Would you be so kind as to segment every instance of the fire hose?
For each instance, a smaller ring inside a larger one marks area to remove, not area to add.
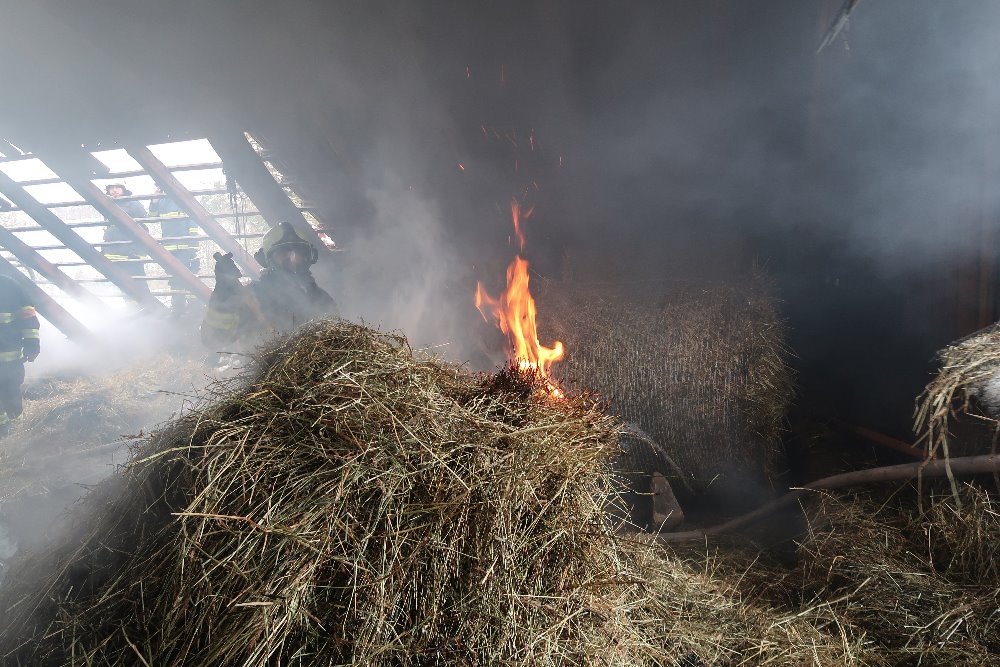
[[[948,475],[968,475],[994,473],[1000,472],[1000,455],[985,455],[916,462],[868,469],[843,473],[820,479],[800,487],[792,489],[786,494],[751,511],[716,526],[679,532],[643,535],[630,535],[631,538],[646,542],[666,544],[699,540],[711,536],[729,533],[751,524],[776,511],[791,505],[810,492],[831,490],[863,484],[907,480],[919,477],[930,478]]]

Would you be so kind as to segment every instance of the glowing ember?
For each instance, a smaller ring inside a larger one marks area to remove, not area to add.
[[[529,289],[528,262],[517,255],[507,269],[507,289],[497,298],[492,297],[483,289],[482,284],[477,282],[475,303],[485,320],[490,315],[495,318],[499,327],[508,337],[513,347],[512,356],[520,369],[537,371],[546,381],[549,392],[556,397],[561,397],[562,393],[549,378],[549,370],[552,363],[564,357],[564,345],[557,340],[551,348],[543,345],[538,341],[536,325],[536,306]],[[520,208],[517,200],[512,200],[511,207],[515,230],[520,249],[524,249],[524,237],[520,225]]]
[[[520,205],[517,199],[511,199],[511,209],[513,224],[515,235],[518,241],[519,252],[523,252],[525,247],[526,242],[525,237],[520,225]]]

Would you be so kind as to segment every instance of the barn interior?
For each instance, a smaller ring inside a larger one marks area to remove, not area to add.
[[[28,289],[42,318],[40,357],[26,367],[24,416],[0,445],[0,593],[7,610],[35,594],[76,604],[139,567],[132,564],[66,588],[50,572],[80,565],[57,550],[67,526],[123,506],[115,490],[134,481],[127,462],[153,460],[155,447],[176,447],[190,410],[221,422],[218,360],[197,333],[214,285],[213,252],[231,252],[247,278],[261,271],[253,255],[267,229],[283,220],[306,233],[320,252],[313,273],[336,300],[344,328],[304,334],[338,360],[337,336],[357,342],[376,366],[389,352],[352,326],[404,335],[415,355],[429,354],[468,373],[510,375],[510,343],[476,293],[498,294],[513,256],[528,260],[542,344],[566,343],[543,387],[596,393],[639,450],[649,444],[660,467],[631,479],[632,529],[613,533],[654,550],[621,557],[654,582],[645,596],[675,600],[598,631],[589,627],[506,644],[481,631],[495,664],[551,660],[558,664],[1000,664],[993,615],[1000,576],[987,554],[998,528],[994,416],[986,388],[1000,358],[996,322],[1000,221],[999,6],[987,0],[802,0],[609,3],[564,1],[489,3],[285,2],[10,2],[4,8],[0,129],[0,270]],[[166,648],[150,635],[127,643],[117,660],[99,653],[112,641],[67,640],[99,665],[169,654],[166,664],[379,664],[484,664],[488,653],[396,635],[373,649],[353,634],[332,653],[301,640],[321,657],[310,663],[288,628],[274,646],[240,625],[252,653],[229,663],[204,645]],[[132,219],[103,190],[121,181],[148,210],[155,186],[182,204],[195,232],[171,239],[152,217]],[[41,641],[39,613],[19,616],[0,652],[16,665],[64,654]],[[124,228],[143,248],[139,277],[108,261],[99,233],[110,224]],[[784,496],[817,479],[892,468],[840,493]],[[683,510],[683,523],[656,521],[663,499],[652,473],[666,477]],[[951,539],[910,565],[914,525]],[[166,247],[179,241],[198,244],[199,262],[182,266]],[[715,527],[762,506],[763,514],[715,541]],[[196,633],[221,637],[216,612],[202,611]],[[858,546],[912,540],[891,557]],[[582,406],[571,431],[591,438]],[[591,646],[591,632],[617,647],[605,654]],[[293,341],[287,358],[315,364]],[[886,581],[903,591],[889,612]],[[886,563],[885,583],[863,566]],[[252,382],[272,377],[257,359]],[[273,603],[240,601],[264,615]],[[190,443],[213,439],[191,426]],[[654,642],[633,627],[656,627]],[[186,583],[163,587],[183,598]],[[722,627],[730,644],[704,630]],[[593,476],[607,472],[586,458]]]

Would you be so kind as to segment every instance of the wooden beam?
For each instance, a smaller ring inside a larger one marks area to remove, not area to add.
[[[871,442],[907,455],[920,460],[927,459],[927,452],[910,444],[892,437],[864,427],[854,425],[838,419],[832,419],[829,424],[836,429],[865,439]]]
[[[168,274],[177,278],[199,299],[207,301],[212,291],[187,266],[159,244],[144,227],[137,223],[110,197],[88,179],[67,173],[66,182],[113,224],[118,225],[149,254],[151,258],[161,265]]]
[[[12,158],[19,157],[24,154],[8,141],[6,139],[0,138],[0,153],[2,153],[4,158]]]
[[[150,294],[145,285],[135,280],[72,230],[65,222],[36,200],[7,175],[0,170],[0,191],[45,230],[57,238],[69,249],[107,278],[126,294],[134,299],[144,307],[155,310],[166,310],[166,306]]]
[[[178,165],[168,168],[171,172],[221,169],[224,165],[220,162],[215,162],[211,163],[198,163]],[[147,175],[147,169],[142,169],[138,170],[133,170],[109,173],[101,177],[108,179],[124,179]],[[57,176],[53,178],[44,178],[26,181],[18,181],[23,186],[28,186],[63,183],[62,177]]]
[[[35,159],[37,156],[31,153],[26,153],[18,155],[4,155],[4,157],[0,158],[0,163],[3,163],[28,160]]]
[[[23,264],[39,272],[50,282],[57,286],[69,295],[74,297],[91,306],[103,307],[103,302],[84,288],[61,270],[58,266],[50,262],[34,249],[9,230],[0,225],[0,245],[13,254]]]
[[[26,291],[29,299],[40,314],[60,331],[70,339],[79,342],[88,342],[93,340],[93,336],[89,330],[45,292],[5,259],[0,256],[0,273],[4,274],[18,282]]]
[[[279,184],[276,182],[242,132],[215,134],[209,137],[209,141],[223,162],[226,173],[233,177],[254,203],[270,225],[285,221],[304,234],[317,248],[320,253],[329,252],[316,231],[307,221],[300,210],[293,204]]]
[[[260,265],[246,249],[224,228],[217,221],[177,179],[165,165],[144,145],[127,146],[127,151],[148,173],[167,195],[174,199],[184,212],[197,222],[200,227],[227,253],[232,253],[234,261],[252,278],[256,278],[262,269]]]

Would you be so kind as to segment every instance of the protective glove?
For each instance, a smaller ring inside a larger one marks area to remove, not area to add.
[[[215,252],[213,256],[216,262],[214,270],[217,291],[220,287],[226,290],[239,288],[242,275],[239,269],[232,258],[232,253],[223,254],[219,252]]]
[[[25,360],[28,362],[33,362],[39,355],[39,350],[24,350]]]

